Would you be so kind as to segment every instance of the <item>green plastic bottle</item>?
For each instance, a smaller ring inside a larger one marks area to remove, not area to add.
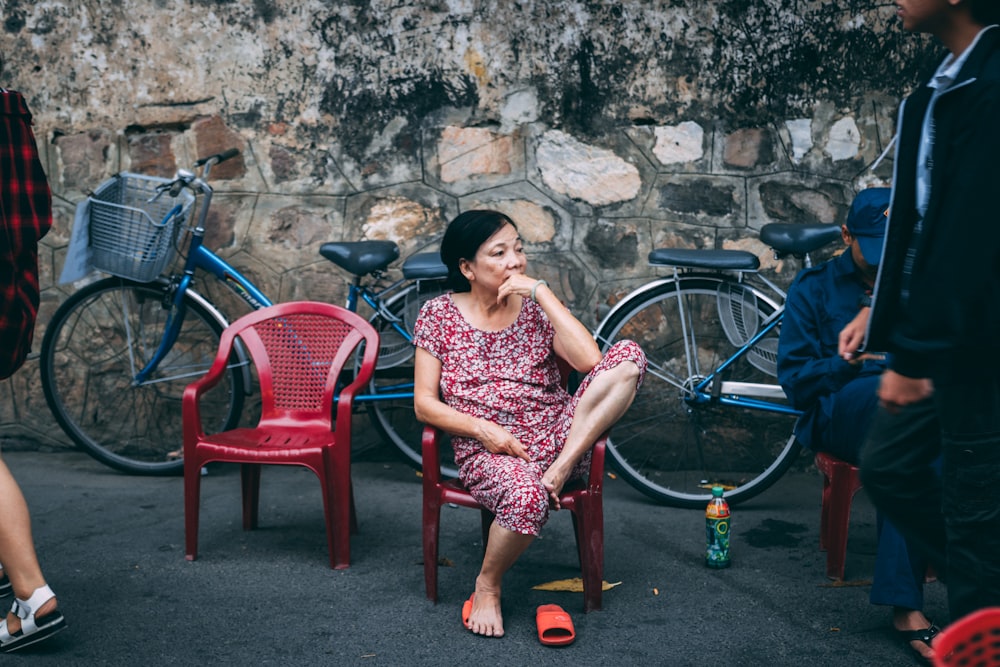
[[[720,486],[712,486],[712,497],[706,509],[706,536],[707,540],[706,565],[711,568],[727,568],[730,564],[730,510],[727,502],[723,496],[725,490]]]

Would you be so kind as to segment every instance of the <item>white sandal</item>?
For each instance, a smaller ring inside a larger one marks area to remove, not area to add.
[[[52,635],[66,627],[66,621],[62,614],[57,609],[36,620],[35,612],[51,599],[56,598],[49,585],[44,585],[34,591],[28,600],[20,600],[16,596],[10,612],[21,618],[21,629],[12,634],[8,630],[6,618],[0,622],[0,651],[7,652],[13,651],[35,643]]]

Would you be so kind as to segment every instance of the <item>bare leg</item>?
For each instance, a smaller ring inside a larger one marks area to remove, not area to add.
[[[558,497],[572,470],[597,439],[615,423],[628,409],[636,394],[636,385],[640,372],[639,368],[634,362],[625,361],[595,377],[580,398],[564,447],[559,455],[542,477],[542,481],[556,509],[559,509]]]
[[[485,556],[481,570],[476,580],[475,595],[469,621],[469,629],[473,632],[484,636],[499,637],[504,634],[500,600],[502,577],[534,539],[534,535],[516,533],[501,527],[495,521],[491,526]]]
[[[17,598],[27,600],[37,588],[46,585],[38,562],[33,542],[28,508],[20,488],[10,472],[4,461],[0,458],[0,523],[0,561],[10,580]],[[35,614],[40,619],[57,608],[56,600],[52,599],[41,607]],[[21,620],[16,615],[7,613],[8,630],[13,633],[21,629]]]

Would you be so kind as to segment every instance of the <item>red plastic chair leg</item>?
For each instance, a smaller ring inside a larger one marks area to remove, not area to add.
[[[185,531],[186,551],[185,556],[187,560],[192,561],[197,559],[200,501],[200,463],[193,458],[189,461],[185,458],[184,489]]]
[[[820,549],[827,552],[826,576],[833,580],[842,580],[844,576],[851,507],[854,495],[862,488],[857,467],[824,453],[818,453],[815,458],[815,464],[824,476],[821,512],[820,535]]]
[[[441,503],[438,494],[425,494],[423,506],[423,533],[422,538],[423,544],[424,573],[426,597],[433,602],[437,602],[437,575]]]
[[[256,530],[259,525],[259,495],[261,468],[260,464],[242,464],[240,469],[243,507],[243,530]]]
[[[331,565],[332,569],[347,569],[350,564],[350,535],[352,526],[356,528],[356,516],[353,511],[353,491],[351,487],[349,453],[345,451],[327,452],[324,459],[325,475],[320,476],[324,494],[324,509],[327,527],[328,543]]]
[[[582,502],[578,512],[573,514],[579,553],[584,592],[584,611],[600,610],[602,606],[603,582],[603,506],[599,497],[596,502],[586,501]]]

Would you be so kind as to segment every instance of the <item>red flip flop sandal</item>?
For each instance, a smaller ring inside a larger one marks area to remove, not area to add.
[[[470,629],[469,626],[469,619],[471,615],[474,597],[474,593],[463,603],[462,612],[462,621],[463,625],[466,629]]]
[[[536,611],[536,621],[539,640],[543,645],[554,646],[563,646],[572,643],[575,639],[575,630],[571,617],[559,605],[550,604],[539,606]]]

